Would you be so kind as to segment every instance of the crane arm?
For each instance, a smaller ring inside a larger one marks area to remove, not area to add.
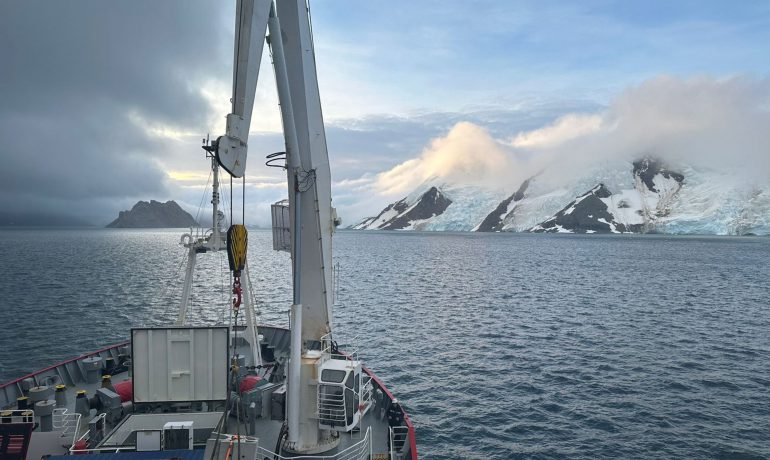
[[[235,49],[233,75],[232,112],[226,117],[226,134],[216,140],[216,156],[220,165],[233,177],[242,177],[245,172],[248,149],[248,137],[266,31],[272,0],[238,0],[236,7]]]

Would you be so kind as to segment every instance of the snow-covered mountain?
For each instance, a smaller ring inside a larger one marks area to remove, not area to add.
[[[408,196],[388,206],[377,216],[365,219],[352,228],[373,229],[483,231],[512,231],[590,233],[656,233],[739,235],[770,235],[770,178],[763,183],[752,183],[736,172],[699,169],[689,166],[673,167],[653,158],[644,158],[633,162],[621,161],[595,166],[565,178],[548,171],[513,185],[509,191],[443,184],[433,181],[420,187]]]
[[[504,190],[490,190],[480,187],[465,187],[431,181],[417,189],[405,198],[390,204],[376,216],[367,218],[351,227],[357,229],[447,231],[471,231],[476,223],[482,219],[488,211],[506,195]]]

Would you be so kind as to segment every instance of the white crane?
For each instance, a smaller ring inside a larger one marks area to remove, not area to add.
[[[331,204],[331,181],[325,133],[318,87],[314,52],[308,8],[305,0],[237,0],[232,112],[227,116],[226,133],[207,147],[224,169],[234,177],[244,177],[248,148],[248,136],[261,58],[266,35],[272,54],[285,137],[293,277],[293,304],[291,308],[291,347],[287,386],[286,422],[288,431],[286,451],[308,454],[329,451],[339,443],[337,430],[351,431],[370,406],[360,395],[364,386],[360,362],[350,359],[331,359],[332,305],[332,237],[337,219]],[[347,403],[323,402],[334,400],[340,391],[346,395]],[[325,375],[334,375],[333,385],[323,385]],[[346,391],[345,384],[354,381],[356,392]],[[343,415],[336,417],[331,415],[339,411]]]

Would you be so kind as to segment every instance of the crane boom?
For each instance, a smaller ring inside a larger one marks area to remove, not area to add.
[[[298,258],[301,282],[300,293],[303,306],[302,341],[317,340],[332,330],[332,238],[334,227],[331,203],[331,177],[322,111],[318,87],[314,52],[308,13],[304,0],[277,1],[283,40],[283,48],[295,131],[298,144],[298,165],[289,164],[288,172],[290,208],[300,210],[301,234],[300,254],[291,253],[294,258]],[[305,191],[298,195],[293,192],[298,188]],[[300,168],[294,175],[292,167]],[[292,158],[290,151],[288,157]]]
[[[248,149],[248,137],[266,31],[272,0],[238,0],[236,9],[235,49],[233,75],[232,112],[226,116],[226,135],[218,137],[216,154],[218,161],[223,168],[234,177],[242,177],[245,172]]]
[[[332,238],[336,219],[331,203],[331,178],[318,83],[310,19],[306,0],[237,0],[237,10],[233,80],[232,113],[227,115],[227,131],[211,147],[220,165],[235,178],[245,174],[249,129],[265,35],[268,26],[285,136],[289,200],[289,209],[294,212],[290,224],[294,293],[292,309],[291,351],[287,385],[287,450],[296,453],[314,453],[328,451],[340,443],[335,431],[336,427],[320,426],[318,410],[318,386],[308,385],[328,359],[321,357],[321,351],[311,347],[330,339],[332,328]],[[355,362],[356,378],[361,378],[361,365]]]

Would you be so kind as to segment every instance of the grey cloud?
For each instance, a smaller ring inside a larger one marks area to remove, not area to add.
[[[496,138],[509,138],[521,132],[531,130],[550,123],[566,113],[579,112],[591,112],[599,110],[603,107],[591,101],[576,100],[557,102],[529,102],[515,109],[500,107],[469,107],[459,112],[429,112],[417,113],[409,116],[373,115],[359,119],[337,120],[327,123],[327,137],[333,170],[332,174],[335,180],[354,179],[366,174],[383,171],[418,155],[428,144],[430,140],[443,135],[458,122],[469,122],[483,126]]]
[[[185,130],[205,132],[210,108],[198,89],[205,79],[228,77],[230,56],[224,43],[232,43],[224,20],[228,13],[218,2],[191,1],[140,1],[117,3],[91,0],[74,2],[29,1],[4,3],[0,23],[0,138],[0,162],[0,212],[71,214],[101,224],[136,199],[167,199],[169,191],[158,160],[169,154],[162,143],[131,121],[132,113],[147,121]]]

